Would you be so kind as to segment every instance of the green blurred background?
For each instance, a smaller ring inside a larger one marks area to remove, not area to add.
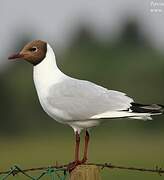
[[[95,35],[94,30],[86,23],[78,23],[67,46],[63,48],[59,47],[56,48],[55,38],[52,37],[48,39],[55,50],[58,64],[61,70],[72,77],[89,80],[108,88],[122,91],[133,97],[136,102],[145,103],[153,103],[164,104],[164,85],[163,81],[164,67],[164,56],[163,52],[156,48],[149,38],[142,31],[142,26],[137,19],[130,16],[124,16],[126,17],[120,28],[119,32],[114,40],[110,40],[111,33],[107,34],[105,39],[100,36]],[[32,79],[32,65],[23,62],[13,62],[2,64],[0,71],[0,97],[1,101],[0,106],[0,171],[8,169],[13,165],[17,164],[24,168],[47,165],[54,165],[56,161],[60,164],[67,163],[73,159],[74,143],[74,134],[72,129],[66,126],[60,124],[48,117],[42,109],[39,103]],[[114,164],[153,168],[157,165],[164,168],[164,116],[158,116],[152,121],[142,121],[123,119],[110,121],[99,126],[91,130],[91,140],[89,150],[89,162],[110,162]],[[103,170],[102,173],[103,180],[111,179],[114,180],[142,179],[157,180],[162,178],[157,175],[148,174],[146,173],[130,172],[118,170]],[[9,49],[0,57],[7,62],[7,56],[23,47],[28,41],[38,38],[35,32],[25,28],[14,37],[15,41]],[[10,179],[24,179],[20,175]]]

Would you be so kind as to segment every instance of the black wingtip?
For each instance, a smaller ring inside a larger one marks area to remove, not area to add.
[[[159,113],[164,113],[164,105],[156,104],[150,104],[152,105],[145,104],[147,105],[143,104],[135,103],[131,103],[132,106],[129,108],[133,111],[131,112],[144,113],[152,113],[150,114]]]

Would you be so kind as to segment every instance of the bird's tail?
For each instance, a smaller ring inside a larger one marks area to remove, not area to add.
[[[152,120],[152,118],[151,116],[155,115],[159,115],[164,113],[164,107],[163,105],[155,104],[148,105],[140,104],[132,102],[130,107],[129,108],[129,109],[124,110],[108,111],[104,113],[99,114],[91,117],[90,119],[110,119],[127,118],[135,119],[146,120]]]
[[[131,105],[130,109],[132,113],[136,113],[136,116],[131,117],[129,118],[138,119],[149,120],[153,119],[150,117],[153,115],[159,115],[164,113],[164,107],[163,105],[155,104],[148,105],[135,103],[131,103],[132,107]]]

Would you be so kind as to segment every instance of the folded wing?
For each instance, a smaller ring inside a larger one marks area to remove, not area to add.
[[[90,82],[81,80],[77,80],[72,78],[68,79],[67,79],[60,83],[56,84],[50,88],[47,99],[52,108],[54,108],[64,112],[66,114],[67,114],[70,120],[79,120],[92,119],[92,117],[102,118],[104,117],[99,115],[106,113],[107,112],[117,112],[127,110],[131,107],[131,103],[134,101],[125,94],[121,92],[116,91],[107,89]]]

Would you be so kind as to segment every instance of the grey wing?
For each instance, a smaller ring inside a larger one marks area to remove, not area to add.
[[[113,111],[125,110],[129,108],[131,105],[132,99],[128,97],[124,93],[107,89],[90,82],[81,80],[72,79],[68,79],[51,87],[49,93],[48,101],[51,106],[67,114],[70,119],[73,120],[89,119],[93,116],[104,113],[104,112]]]

